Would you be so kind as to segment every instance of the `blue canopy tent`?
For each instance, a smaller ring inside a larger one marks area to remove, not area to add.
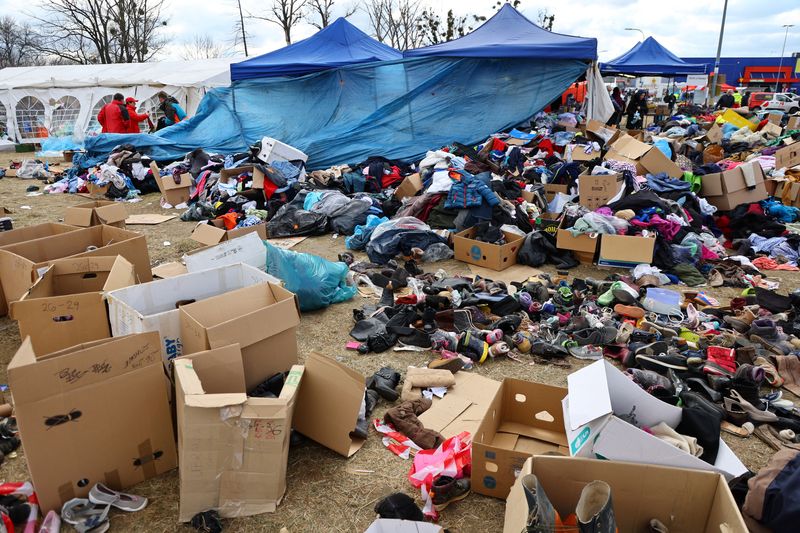
[[[554,33],[544,29],[532,22],[509,4],[505,4],[497,13],[478,28],[465,36],[443,43],[404,52],[404,57],[465,57],[488,58],[529,58],[597,60],[597,40],[593,38],[586,38]]]
[[[353,64],[400,59],[403,55],[393,48],[375,40],[343,18],[339,18],[330,25],[308,38],[275,51],[237,63],[231,64],[231,80],[235,81],[248,79],[283,76],[297,76]]]
[[[652,37],[649,37],[642,42],[638,43],[626,53],[609,62],[600,64],[600,69],[603,74],[651,75],[666,76],[672,76],[682,74],[703,74],[707,71],[705,64],[692,64],[684,61],[672,53]]]

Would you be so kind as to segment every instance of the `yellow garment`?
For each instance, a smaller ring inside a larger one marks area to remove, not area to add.
[[[742,100],[743,96],[740,93],[736,92],[733,95],[735,103],[741,105]]]

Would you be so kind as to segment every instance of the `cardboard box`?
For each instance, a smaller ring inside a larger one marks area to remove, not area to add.
[[[351,435],[357,421],[360,408],[364,398],[365,382],[364,376],[328,357],[313,352],[305,359],[305,369],[293,421],[294,428],[302,434],[345,457],[350,457],[362,447],[365,441]]]
[[[181,337],[183,341],[183,350],[186,355],[238,343],[241,347],[247,390],[251,390],[261,382],[272,368],[287,369],[297,362],[297,328],[300,322],[300,310],[296,295],[275,283],[266,283],[235,290],[180,307]]]
[[[143,332],[158,332],[162,356],[165,366],[171,369],[170,361],[184,353],[180,322],[180,311],[176,306],[178,302],[198,301],[239,289],[275,280],[275,278],[253,267],[242,264],[236,264],[203,271],[200,271],[109,292],[106,296],[112,335],[116,337]]]
[[[772,195],[780,199],[783,204],[796,207],[800,206],[800,182],[779,181],[773,180],[768,180],[765,182],[767,185],[767,190],[769,194],[769,183],[774,184],[775,187]]]
[[[566,147],[569,151],[572,162],[591,161],[602,157],[601,150],[592,150],[588,153],[586,153],[584,145],[571,144]]]
[[[593,211],[606,204],[618,194],[624,186],[624,180],[621,174],[599,175],[592,175],[587,172],[583,172],[579,177],[579,187],[580,205],[584,206]]]
[[[790,116],[787,123],[786,129],[787,133],[789,131],[796,130],[800,129],[800,116]]]
[[[500,245],[482,242],[473,239],[476,233],[475,228],[470,228],[454,235],[454,255],[455,259],[468,263],[486,267],[498,271],[502,270],[516,264],[519,249],[525,237],[508,232],[503,232],[507,244]]]
[[[545,197],[548,203],[552,202],[554,200],[557,193],[567,194],[569,193],[569,189],[568,185],[564,184],[545,184],[544,189]]]
[[[775,152],[775,169],[790,168],[800,165],[800,142],[795,142],[782,148]]]
[[[220,183],[227,183],[233,179],[235,179],[243,173],[250,173],[252,177],[250,188],[255,189],[264,189],[264,185],[265,175],[257,168],[253,166],[241,166],[239,167],[224,169],[220,171]]]
[[[175,206],[188,202],[190,198],[190,192],[193,182],[191,174],[185,173],[180,175],[180,182],[176,184],[172,175],[162,176],[159,168],[154,160],[150,165],[153,176],[165,202],[170,205]]]
[[[177,465],[175,439],[167,396],[167,383],[160,360],[157,334],[150,333],[96,341],[37,358],[29,339],[25,339],[8,367],[8,377],[24,452],[42,511],[59,510],[64,502],[75,497],[85,498],[93,485],[101,481],[116,490],[122,490],[174,469]]]
[[[558,249],[571,250],[575,256],[581,263],[588,264],[594,263],[595,258],[599,245],[600,239],[586,234],[575,237],[566,227],[566,220],[562,220],[556,235],[556,245]]]
[[[669,159],[657,148],[634,138],[629,135],[621,135],[610,147],[604,159],[629,162],[636,165],[638,174],[643,175],[648,173],[655,174],[663,172],[674,178],[679,178],[683,177],[683,172],[674,162]]]
[[[95,182],[90,181],[86,183],[87,191],[88,191],[84,196],[94,199],[100,199],[105,198],[110,186],[110,183],[106,183],[103,185],[99,185]]]
[[[767,194],[763,169],[758,162],[750,162],[721,173],[707,174],[702,177],[702,185],[699,196],[705,197],[709,203],[724,211],[730,210],[743,203],[758,202],[767,198]],[[749,190],[742,169],[746,166],[751,167],[755,177],[756,187]]]
[[[423,187],[423,182],[418,172],[405,177],[393,194],[397,199],[401,200],[407,197],[414,197]]]
[[[602,122],[595,120],[589,120],[586,125],[586,131],[589,137],[598,140],[606,145],[613,143],[621,134],[619,130],[613,127],[607,126]]]
[[[440,399],[434,396],[432,407],[420,415],[419,419],[426,428],[436,430],[447,439],[466,431],[474,436],[489,407],[502,383],[477,374],[468,372],[458,372],[454,375],[456,384],[449,389],[445,397]]]
[[[781,112],[769,112],[766,117],[768,121],[768,123],[775,125],[780,125],[783,118],[783,113]]]
[[[666,467],[586,459],[545,456],[536,456],[526,461],[507,499],[503,533],[516,533],[525,531],[528,512],[527,502],[521,480],[524,475],[535,474],[548,498],[562,517],[574,513],[583,487],[594,480],[601,480],[610,484],[617,531],[624,532],[641,532],[649,530],[649,521],[654,518],[659,520],[671,531],[714,533],[748,533],[747,528],[725,480],[719,474]]]
[[[265,223],[247,227],[237,228],[226,230],[223,220],[216,219],[206,222],[199,222],[189,238],[207,246],[211,246],[251,233],[256,233],[262,241],[267,239],[267,227]]]
[[[276,365],[257,378],[263,381],[279,372],[290,371],[278,398],[248,398],[242,356],[238,343],[220,348],[181,357],[174,361],[179,457],[180,492],[179,521],[188,522],[197,513],[215,508],[224,519],[276,511],[284,495],[290,435],[297,394],[302,379],[303,367],[296,365],[284,368]]]
[[[769,135],[776,137],[783,135],[783,128],[779,125],[772,123],[768,122],[762,127],[760,131]]]
[[[239,237],[226,241],[214,246],[194,250],[184,255],[182,259],[188,271],[191,272],[240,263],[247,264],[261,270],[266,270],[266,251],[263,241],[257,233],[252,232]]]
[[[80,227],[89,227],[103,224],[125,229],[125,220],[128,215],[127,210],[123,203],[119,202],[96,200],[98,201],[89,202],[75,205],[67,208],[64,213],[64,223]]]
[[[488,407],[487,411],[473,438],[472,449],[472,490],[477,493],[505,499],[525,461],[529,456],[551,452],[568,455],[568,444],[565,432],[561,403],[567,394],[567,389],[510,378],[505,378]]]
[[[123,255],[134,266],[138,283],[145,283],[152,280],[149,257],[145,237],[138,233],[123,229],[103,225],[84,228],[65,234],[60,234],[6,246],[0,249],[0,274],[7,303],[17,300],[31,287],[38,277],[40,269],[48,266],[49,262],[56,259]]]
[[[599,360],[567,376],[569,394],[563,402],[563,409],[570,454],[583,457],[602,457],[610,460],[717,471],[731,479],[745,473],[747,469],[721,438],[717,461],[712,465],[687,453],[641,429],[664,422],[673,428],[680,424],[682,409],[664,402],[647,393],[607,361]]]
[[[647,236],[634,236],[605,234],[600,236],[600,249],[597,264],[601,266],[624,268],[633,268],[639,264],[650,264],[653,258],[655,243],[655,234]]]
[[[706,136],[710,142],[717,144],[721,143],[723,136],[722,128],[715,122],[706,134]]]
[[[21,338],[30,337],[35,353],[46,354],[86,342],[111,337],[109,322],[103,294],[108,291],[137,284],[133,265],[122,256],[67,259],[53,261],[40,278],[19,300],[10,304],[10,316],[18,322]]]
[[[270,137],[263,137],[261,140],[261,149],[257,156],[258,159],[268,164],[274,161],[299,161],[306,162],[308,157],[305,153],[291,146]]]
[[[435,524],[423,522],[410,521],[398,519],[382,519],[378,518],[368,528],[364,533],[443,533],[444,531],[441,527]]]

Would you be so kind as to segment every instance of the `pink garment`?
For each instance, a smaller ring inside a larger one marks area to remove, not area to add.
[[[606,206],[602,206],[594,211],[605,216],[609,216],[609,217],[614,215],[613,211],[608,207]]]
[[[702,260],[714,260],[719,259],[719,255],[706,247],[705,245],[701,245],[701,256]]]

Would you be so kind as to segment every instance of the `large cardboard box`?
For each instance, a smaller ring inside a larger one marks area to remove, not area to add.
[[[214,509],[227,518],[274,512],[284,496],[290,435],[297,394],[303,372],[303,366],[280,367],[279,358],[274,359],[275,366],[259,377],[262,381],[279,372],[290,371],[278,398],[248,398],[242,356],[238,343],[220,348],[181,357],[174,361],[177,415],[180,488],[179,521],[186,522],[199,512]]]
[[[601,266],[624,268],[633,268],[639,264],[650,264],[653,258],[655,243],[655,233],[648,236],[634,236],[605,234],[600,236],[600,246],[597,264]]]
[[[53,261],[42,274],[41,278],[17,301],[11,303],[9,316],[18,321],[21,338],[30,337],[35,353],[49,353],[86,342],[110,337],[110,328],[103,294],[108,291],[137,284],[133,265],[121,256],[66,259]]]
[[[476,233],[475,228],[470,228],[455,235],[453,239],[454,245],[454,255],[455,259],[468,263],[489,268],[493,270],[500,271],[516,264],[518,254],[525,237],[507,232],[503,232],[507,244],[500,245],[478,241],[473,238]]]
[[[599,149],[595,150],[590,148],[588,153],[585,145],[572,144],[567,146],[572,162],[593,161],[591,160],[600,159],[602,155]]]
[[[207,246],[212,246],[239,237],[252,233],[256,233],[261,240],[267,240],[267,229],[266,222],[252,226],[226,230],[225,226],[222,220],[216,219],[206,222],[201,222],[197,224],[190,237],[191,239]]]
[[[448,391],[444,398],[439,399],[434,395],[432,407],[420,415],[419,419],[426,428],[437,431],[446,438],[454,436],[466,431],[474,436],[498,390],[502,383],[471,372],[458,372],[454,375],[456,383]]]
[[[593,211],[606,204],[618,194],[624,186],[624,180],[621,174],[598,175],[594,175],[584,172],[579,177],[579,187],[580,205],[584,206]]]
[[[92,342],[44,356],[35,353],[29,339],[25,339],[8,367],[8,378],[15,406],[15,413],[30,474],[43,512],[54,510],[58,512],[65,501],[75,497],[86,497],[93,484],[101,482],[116,490],[123,490],[177,467],[175,439],[167,396],[167,381],[160,361],[158,337],[154,332]]]
[[[247,390],[251,390],[262,382],[268,371],[274,368],[288,369],[297,362],[297,328],[300,322],[299,304],[295,294],[274,283],[266,283],[240,289],[182,306],[180,310],[181,336],[183,340],[183,350],[186,355],[238,343],[241,347]]]
[[[238,178],[241,174],[248,173],[252,173],[252,178],[249,186],[254,189],[264,189],[264,185],[265,175],[259,169],[254,166],[242,166],[220,170],[220,183],[227,183],[232,179]]]
[[[573,236],[566,226],[566,220],[562,220],[556,234],[556,245],[558,249],[571,250],[576,258],[582,263],[587,264],[593,264],[601,240],[597,237],[593,237],[587,234],[577,236]]]
[[[405,177],[393,194],[397,199],[401,200],[407,197],[414,197],[423,187],[423,183],[419,172]]]
[[[181,333],[179,304],[198,301],[239,289],[276,280],[277,279],[253,267],[239,263],[207,270],[195,272],[109,292],[106,296],[108,304],[111,332],[114,337],[151,331],[159,333],[161,354],[166,367],[171,368],[168,362],[184,353]]]
[[[471,486],[474,492],[505,499],[526,459],[533,455],[553,452],[568,455],[568,444],[565,432],[561,403],[567,394],[567,389],[510,378],[505,378],[490,404],[473,439]]]
[[[123,255],[134,266],[138,283],[145,283],[152,280],[149,256],[145,236],[135,232],[103,225],[80,229],[66,234],[59,234],[10,245],[0,248],[0,274],[7,303],[17,300],[31,287],[38,277],[40,270],[56,259]]]
[[[749,533],[725,479],[715,473],[628,463],[547,456],[536,456],[526,461],[506,501],[503,533],[518,533],[526,529],[528,510],[522,479],[527,474],[535,474],[548,498],[562,518],[574,513],[583,487],[596,479],[610,484],[617,532],[649,532],[649,521],[655,518],[662,522],[669,531],[708,533]]]
[[[800,116],[790,116],[787,123],[786,129],[787,133],[789,131],[796,130],[800,129]]]
[[[625,461],[721,472],[729,480],[744,473],[748,470],[729,447],[720,439],[718,456],[714,466],[687,453],[641,429],[664,422],[673,428],[680,424],[682,409],[664,402],[647,393],[607,361],[600,360],[568,375],[568,395],[563,402],[563,416],[571,455],[585,457],[600,457],[616,461]]]
[[[658,148],[633,138],[629,135],[620,135],[611,146],[604,159],[629,162],[636,165],[638,173],[642,175],[649,173],[654,174],[665,173],[674,178],[679,178],[683,177],[683,171],[672,161],[665,156]]]
[[[194,272],[222,266],[243,263],[262,270],[266,270],[266,250],[261,236],[256,232],[252,232],[224,241],[214,246],[206,247],[188,252],[182,258],[188,272]]]
[[[800,142],[795,142],[782,148],[775,152],[775,169],[790,168],[800,165]]]
[[[607,145],[612,143],[622,134],[619,130],[613,127],[607,126],[602,122],[595,120],[589,120],[586,125],[586,130],[587,134],[591,134],[590,138],[594,137],[595,139],[600,141]]]
[[[190,192],[192,184],[192,176],[188,173],[181,174],[177,184],[172,175],[162,176],[157,164],[154,160],[150,165],[153,176],[165,202],[173,207],[182,204],[187,203],[190,198]]]
[[[767,198],[767,193],[765,183],[765,176],[762,168],[758,162],[750,162],[721,173],[707,174],[702,177],[702,184],[700,196],[705,197],[709,203],[724,211],[730,210],[743,203],[758,202]],[[750,168],[755,178],[756,185],[753,189],[748,188],[744,173],[743,168]]]
[[[119,202],[95,200],[95,201],[78,204],[67,208],[64,213],[64,223],[80,227],[89,227],[103,224],[125,229],[125,221],[128,216],[127,210],[123,203]]]

